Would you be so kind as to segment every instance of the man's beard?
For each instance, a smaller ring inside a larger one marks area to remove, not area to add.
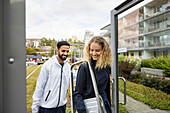
[[[59,58],[64,61],[65,60],[67,59],[68,55],[60,55],[60,52],[59,54]],[[65,57],[63,59],[63,56],[67,56]]]

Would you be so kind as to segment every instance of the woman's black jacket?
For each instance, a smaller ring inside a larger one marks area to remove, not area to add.
[[[83,99],[87,99],[90,98],[95,97],[95,93],[94,91],[91,77],[88,64],[86,63],[84,63],[79,67],[77,75],[75,91],[74,90],[73,97],[74,103],[76,110],[80,113],[84,113],[86,112],[84,103]],[[109,76],[110,74],[108,66],[107,68],[99,69],[95,69],[96,62],[94,61],[92,61],[91,64],[93,71],[94,72],[97,84],[99,93],[102,97],[104,101],[104,102],[108,102],[110,106],[110,78]]]

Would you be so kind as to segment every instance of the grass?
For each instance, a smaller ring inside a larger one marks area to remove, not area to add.
[[[170,110],[170,95],[163,92],[159,90],[155,90],[157,89],[147,87],[140,84],[138,84],[131,82],[127,81],[126,84],[126,94],[132,97],[133,97],[133,98],[145,103],[146,104],[150,105],[153,109],[154,108],[165,110]],[[123,81],[120,80],[119,83],[119,87],[120,91],[124,92],[123,85]]]
[[[28,69],[26,69],[26,75],[29,75],[32,71],[38,67],[38,65],[35,65],[31,66],[30,68],[30,65]]]
[[[38,68],[27,80],[27,86],[26,84],[27,92],[27,113],[32,113],[32,111],[31,106],[33,101],[32,98],[35,88],[37,79],[39,75],[41,68]],[[31,67],[28,69],[29,70]]]
[[[128,112],[125,107],[124,105],[119,104],[119,113],[128,113]]]

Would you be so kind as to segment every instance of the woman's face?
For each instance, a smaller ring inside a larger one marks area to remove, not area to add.
[[[102,51],[102,47],[97,43],[96,42],[92,42],[90,45],[90,54],[93,59],[94,60],[98,60],[100,56]]]

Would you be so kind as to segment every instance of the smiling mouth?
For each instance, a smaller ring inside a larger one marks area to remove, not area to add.
[[[97,56],[92,56],[95,58],[97,58]]]

